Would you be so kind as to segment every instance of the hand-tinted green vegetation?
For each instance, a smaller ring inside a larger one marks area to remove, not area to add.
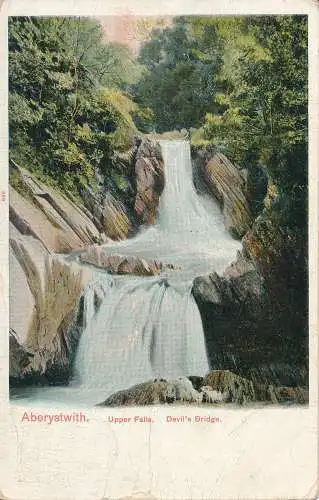
[[[263,16],[259,17],[186,17],[177,19],[172,27],[154,30],[152,39],[141,50],[140,61],[146,68],[136,90],[136,97],[141,106],[149,106],[154,112],[153,126],[159,131],[178,128],[200,128],[192,131],[195,142],[213,143],[233,160],[243,166],[249,166],[261,161],[267,165],[274,181],[284,189],[293,188],[295,184],[305,184],[306,179],[307,109],[307,19],[303,16]],[[293,157],[294,168],[288,166]]]
[[[134,83],[139,78],[140,68],[127,47],[122,45],[105,43],[101,26],[97,21],[79,18],[19,18],[10,18],[9,25],[9,84],[10,154],[18,163],[45,178],[47,182],[51,179],[66,191],[79,194],[82,188],[97,183],[97,174],[103,175],[107,183],[119,188],[125,184],[125,174],[120,175],[112,160],[114,151],[128,148],[133,135],[138,133],[131,116],[139,111],[136,105],[125,92],[128,85]]]
[[[128,149],[134,134],[153,131],[162,132],[177,129],[189,129],[194,145],[213,144],[241,167],[252,169],[260,162],[266,166],[269,176],[281,195],[280,216],[271,217],[289,237],[288,227],[306,234],[307,178],[307,20],[305,16],[254,17],[177,17],[170,26],[156,27],[142,46],[137,60],[124,45],[105,43],[100,22],[85,18],[11,18],[9,22],[10,153],[17,162],[43,176],[53,179],[62,189],[78,193],[89,184],[92,188],[102,177],[105,186],[125,195],[128,184],[125,171],[114,160],[114,151]]]

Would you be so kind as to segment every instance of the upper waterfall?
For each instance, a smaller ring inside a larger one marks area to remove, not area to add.
[[[179,140],[161,140],[160,144],[164,161],[165,187],[160,199],[157,223],[153,226],[141,229],[138,235],[133,238],[112,244],[106,244],[104,248],[106,252],[121,252],[126,255],[133,255],[161,260],[175,265],[181,268],[179,275],[183,275],[187,279],[191,279],[200,274],[214,270],[221,272],[236,255],[236,251],[242,245],[231,237],[225,228],[222,214],[216,201],[208,195],[201,195],[197,193],[193,181],[190,142]]]
[[[202,198],[196,193],[193,182],[190,146],[188,142],[184,141],[160,141],[165,167],[165,188],[160,201],[159,209],[158,230],[168,238],[176,242],[190,246],[197,244],[199,239],[202,243],[206,241],[205,248],[207,245],[207,239],[216,236],[221,222],[219,215],[219,209],[215,204],[211,204],[212,212],[210,213],[205,209]]]

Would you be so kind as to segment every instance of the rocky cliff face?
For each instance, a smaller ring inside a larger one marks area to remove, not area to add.
[[[12,163],[11,168],[15,170],[16,189],[10,187],[10,222],[21,235],[32,236],[37,240],[50,252],[57,252],[62,253],[100,241],[103,237],[92,220],[91,214],[78,202],[77,204],[71,199],[44,184],[36,179],[28,172]]]
[[[72,358],[82,327],[81,319],[77,313],[85,281],[89,279],[89,275],[85,277],[81,271],[77,271],[74,267],[61,263],[58,259],[45,254],[42,261],[37,261],[28,251],[22,243],[11,239],[11,249],[21,268],[26,280],[27,288],[32,300],[32,306],[24,311],[25,316],[24,331],[19,328],[19,322],[16,317],[17,313],[20,309],[20,304],[12,301],[10,322],[12,333],[10,339],[10,378],[12,385],[30,381],[35,382],[64,383],[70,375]],[[13,286],[19,286],[16,282]]]
[[[60,348],[54,339],[60,327],[64,328],[66,317],[71,317],[74,308],[68,309],[67,302],[62,299],[63,293],[72,295],[72,290],[67,288],[70,284],[69,278],[73,273],[65,266],[60,267],[53,257],[55,253],[67,253],[75,249],[83,248],[98,241],[105,241],[105,235],[100,233],[93,221],[92,217],[85,207],[38,181],[29,173],[13,163],[10,168],[14,169],[15,188],[10,189],[10,326],[16,333],[17,341],[34,355],[36,347],[30,339],[36,336],[36,331],[48,328],[43,323],[46,316],[53,319],[56,305],[60,303],[62,316],[56,316],[58,323],[47,331],[48,346],[51,341],[51,355],[56,348]],[[36,363],[40,363],[35,354],[32,360],[33,371],[37,371]],[[52,303],[45,305],[45,295]],[[60,274],[60,283],[56,282],[57,278],[56,273]],[[61,294],[52,294],[55,289]],[[75,302],[79,299],[76,295]],[[43,357],[49,357],[48,353]],[[44,361],[45,367],[48,362]]]
[[[199,191],[205,191],[210,193],[219,203],[224,216],[225,226],[233,237],[238,239],[242,238],[251,227],[255,218],[263,209],[263,205],[264,199],[267,194],[268,184],[268,178],[266,170],[263,166],[257,165],[249,171],[232,164],[226,156],[217,152],[213,146],[205,147],[193,147],[192,152],[194,171],[194,181]]]
[[[237,169],[224,155],[217,153],[204,165],[204,177],[209,188],[214,197],[218,200],[222,208],[225,220],[225,224],[230,233],[235,237],[241,238],[245,234],[252,224],[252,216],[247,198],[245,192],[247,173],[246,171]]]

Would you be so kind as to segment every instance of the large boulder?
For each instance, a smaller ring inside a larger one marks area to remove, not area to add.
[[[258,343],[258,334],[256,330],[257,321],[261,312],[263,301],[263,280],[250,261],[246,262],[242,254],[238,251],[238,259],[225,272],[223,277],[214,272],[209,275],[197,277],[193,283],[193,293],[201,314],[205,335],[207,349],[210,365],[216,369],[226,369],[236,371],[246,368],[247,364],[252,363],[255,355],[263,350],[263,341]]]
[[[153,224],[156,220],[159,201],[160,196],[164,188],[164,164],[160,146],[158,142],[148,138],[136,143],[135,165],[136,185],[135,211],[141,223],[146,225]]]
[[[202,400],[202,396],[199,392],[195,390],[190,380],[186,377],[179,377],[178,379],[174,380],[155,379],[154,381],[148,381],[131,387],[131,388],[116,392],[116,393],[108,397],[100,406],[131,406],[138,405],[140,406],[147,405],[182,402],[195,403],[200,403]]]
[[[264,280],[256,270],[235,276],[220,276],[215,273],[210,275],[196,278],[193,287],[193,293],[201,314],[205,335],[210,366],[215,369],[226,370],[231,370],[258,383],[308,387],[308,377],[306,335],[299,329],[288,328],[286,314],[280,308],[274,316],[275,308],[273,298],[268,295]]]
[[[215,370],[206,375],[203,382],[205,386],[211,387],[216,392],[223,394],[224,400],[228,402],[233,402],[241,404],[247,402],[258,400],[258,396],[255,392],[255,388],[253,382],[228,370]]]

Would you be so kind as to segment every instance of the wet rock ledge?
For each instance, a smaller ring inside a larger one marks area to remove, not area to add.
[[[209,373],[204,377],[180,377],[175,380],[156,379],[135,385],[128,389],[117,392],[98,405],[110,407],[154,405],[163,404],[181,404],[185,403],[198,404],[224,405],[230,403],[242,405],[260,402],[270,404],[308,404],[308,390],[303,387],[287,387],[270,385],[258,383],[227,370],[216,370]]]
[[[107,253],[107,248],[105,249],[94,245],[89,247],[84,251],[79,253],[78,257],[80,262],[92,265],[99,268],[106,269],[111,274],[117,274],[121,275],[126,274],[141,276],[151,276],[160,274],[164,269],[176,269],[176,267],[171,264],[164,263],[157,260],[145,259],[133,256],[128,256],[116,253]]]

